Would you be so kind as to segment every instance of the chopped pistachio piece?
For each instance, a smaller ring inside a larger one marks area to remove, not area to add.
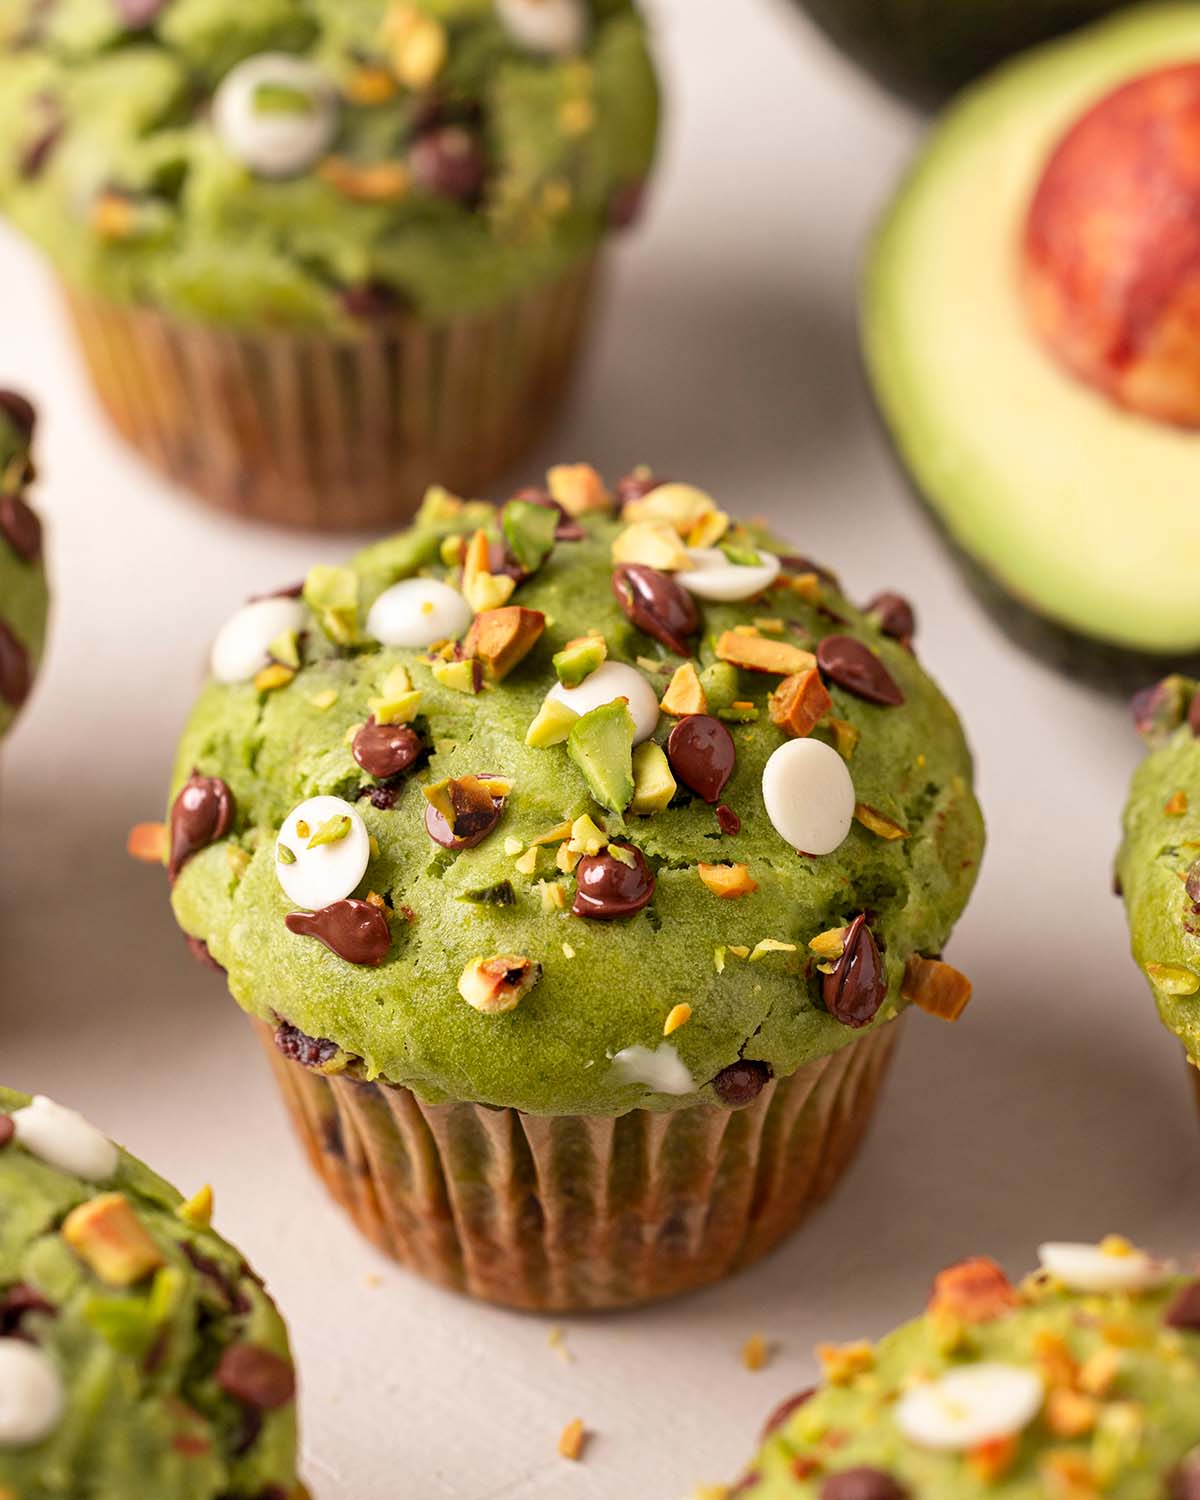
[[[331,817],[321,824],[308,840],[308,848],[311,849],[339,842],[347,837],[351,829],[351,818],[346,813]]]
[[[755,946],[749,955],[749,962],[759,961],[769,953],[778,952],[797,952],[797,945],[773,939],[762,939]]]
[[[520,1001],[537,983],[541,976],[541,966],[523,955],[500,955],[490,958],[477,958],[468,963],[459,981],[459,993],[473,1008],[485,1014],[503,1014],[516,1008]]]
[[[636,726],[626,701],[618,699],[600,706],[580,717],[570,730],[567,741],[568,753],[582,774],[590,792],[599,804],[614,813],[623,813],[632,799],[634,791],[632,752]]]
[[[572,640],[552,657],[552,662],[559,680],[566,688],[575,688],[596,670],[607,658],[607,643],[600,633]]]
[[[273,660],[295,671],[300,668],[299,635],[296,630],[286,630],[279,635],[268,645],[268,654]]]
[[[255,689],[262,693],[272,692],[288,685],[294,678],[296,674],[293,669],[280,663],[273,663],[257,673],[254,680]]]
[[[607,835],[590,816],[585,814],[574,821],[570,831],[569,848],[573,853],[591,856],[598,854],[608,843]]]
[[[719,511],[712,496],[695,486],[673,482],[659,485],[639,499],[630,501],[623,507],[622,518],[631,523],[656,522],[668,524],[682,537],[687,536],[708,516]]]
[[[327,636],[338,645],[353,645],[359,640],[359,583],[357,574],[351,568],[320,564],[311,569],[306,579],[303,591],[303,599],[317,618]]]
[[[525,738],[525,744],[532,748],[545,748],[565,742],[573,726],[580,717],[572,708],[556,699],[547,699],[530,725]]]
[[[538,852],[536,848],[531,848],[515,860],[515,867],[518,873],[532,878],[536,873]]]
[[[708,702],[695,663],[688,660],[677,668],[660,703],[663,712],[675,717],[682,717],[693,714],[703,714],[708,712]]]
[[[434,663],[431,667],[431,672],[435,680],[443,687],[466,694],[473,695],[481,691],[483,686],[481,666],[475,658],[463,658],[465,659]]]
[[[651,816],[666,809],[677,792],[677,784],[663,748],[653,741],[647,741],[634,748],[632,760],[634,788],[630,811],[637,816]]]
[[[738,670],[730,663],[717,660],[704,669],[699,675],[699,682],[711,712],[718,712],[723,708],[728,708],[733,701],[739,698],[740,688]]]
[[[383,696],[369,699],[369,706],[378,725],[411,723],[420,712],[423,696],[420,689],[411,689],[392,697]]]
[[[909,837],[908,831],[900,824],[870,805],[861,802],[855,805],[854,817],[859,823],[873,833],[887,841],[895,841]]]
[[[843,957],[846,927],[829,929],[810,940],[809,945],[810,950],[819,957],[829,960],[836,960]]]
[[[286,865],[296,864],[297,857],[294,851],[288,846],[280,842],[277,846],[277,857],[279,862]]]
[[[534,573],[542,566],[554,547],[559,515],[553,508],[514,498],[506,504],[501,513],[501,526],[510,552],[525,572]]]
[[[634,523],[617,535],[612,544],[611,553],[613,564],[637,564],[651,567],[661,571],[680,571],[688,569],[691,561],[684,543],[673,527],[664,522],[647,521]]]
[[[326,689],[311,695],[309,701],[312,706],[320,711],[326,711],[338,701],[338,692],[333,689]]]
[[[1145,972],[1155,986],[1165,993],[1184,996],[1194,994],[1200,989],[1200,976],[1185,966],[1150,961],[1145,964]]]

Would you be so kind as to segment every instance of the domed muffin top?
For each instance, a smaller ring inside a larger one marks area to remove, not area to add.
[[[43,648],[48,608],[48,597],[43,562],[43,541],[41,523],[29,503],[26,492],[34,472],[29,450],[35,424],[35,412],[25,398],[12,391],[0,390],[0,737],[5,733],[30,693]]]
[[[782,1404],[768,1422],[761,1453],[730,1495],[742,1500],[1080,1500],[1187,1500],[1200,1489],[1200,1284],[1116,1237],[1098,1245],[1059,1243],[1042,1246],[1042,1270],[1015,1287],[994,1262],[980,1257],[951,1267],[937,1277],[927,1313],[882,1340],[819,1348],[827,1383]]]
[[[1136,770],[1124,814],[1124,834],[1116,865],[1118,887],[1124,898],[1130,927],[1133,954],[1150,983],[1163,1021],[1182,1041],[1189,1058],[1200,1068],[1200,684],[1175,674],[1137,695],[1133,705],[1135,723],[1152,750]]]
[[[119,300],[145,302],[182,316],[221,323],[346,329],[408,314],[436,318],[486,308],[559,272],[592,249],[606,229],[632,219],[654,154],[659,99],[642,23],[629,0],[260,0],[15,0],[0,12],[0,207],[45,248],[69,284]]]
[[[0,1087],[0,1492],[29,1500],[47,1500],[68,1494],[153,1495],[158,1500],[299,1500],[306,1494],[297,1480],[294,1376],[285,1328],[261,1285],[239,1254],[208,1227],[212,1196],[207,1190],[188,1201],[71,1110]]]
[[[830,573],[730,519],[705,492],[635,472],[611,496],[594,470],[578,464],[551,470],[547,489],[524,492],[500,508],[432,492],[413,528],[364,551],[349,566],[316,566],[301,587],[244,606],[217,635],[213,671],[182,739],[172,793],[169,865],[178,920],[222,967],[243,1007],[278,1026],[281,1046],[310,1063],[409,1086],[430,1100],[457,1098],[544,1113],[605,1113],[713,1099],[744,1103],[769,1078],[841,1048],[860,1028],[889,1021],[908,1000],[956,1016],[970,986],[937,958],[975,879],[983,835],[959,721],[911,652],[912,610],[892,594],[865,613],[848,602]]]

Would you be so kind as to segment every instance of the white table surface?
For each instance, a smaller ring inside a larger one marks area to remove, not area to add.
[[[1044,1236],[1094,1237],[1117,1227],[1168,1251],[1194,1246],[1198,1139],[1183,1066],[1131,961],[1109,874],[1123,789],[1140,752],[1123,708],[1023,658],[980,612],[907,495],[877,434],[857,371],[852,294],[860,242],[915,136],[915,124],[835,62],[780,0],[655,0],[672,110],[657,199],[643,233],[622,252],[607,320],[566,424],[516,479],[528,482],[555,457],[591,458],[612,476],[643,460],[713,489],[731,508],[771,516],[805,550],[836,564],[858,596],[894,584],[920,603],[919,650],[962,710],[976,750],[992,840],[976,896],[950,951],[978,986],[974,1005],[956,1028],[916,1015],[866,1151],[828,1210],[765,1264],[710,1292],[633,1315],[564,1321],[572,1364],[548,1347],[549,1322],[471,1305],[408,1277],[359,1240],[308,1174],[237,1008],[183,950],[158,873],[127,861],[123,841],[132,822],[159,816],[171,755],[210,632],[246,594],[344,552],[346,543],[255,529],[216,517],[169,489],[109,436],[83,380],[39,260],[0,233],[0,382],[25,387],[42,407],[40,503],[50,524],[57,606],[47,672],[4,758],[0,891],[0,1077],[73,1103],[187,1190],[214,1181],[219,1225],[261,1268],[290,1319],[302,1369],[307,1474],[319,1500],[675,1500],[739,1470],[768,1407],[814,1377],[813,1343],[878,1333],[922,1304],[932,1271],[961,1254],[987,1250],[1020,1273]],[[580,1466],[554,1454],[559,1428],[578,1414],[596,1434]],[[779,1344],[771,1365],[752,1375],[738,1361],[741,1342],[757,1330]]]

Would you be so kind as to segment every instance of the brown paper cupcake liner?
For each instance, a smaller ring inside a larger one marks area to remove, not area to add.
[[[827,1197],[860,1146],[898,1036],[898,1023],[868,1032],[839,1052],[770,1083],[751,1105],[732,1111],[705,1104],[665,1113],[636,1110],[617,1118],[544,1117],[470,1104],[426,1105],[405,1088],[320,1075],[281,1055],[268,1025],[254,1022],[314,1170],[361,1231],[389,1256],[441,1285],[491,1302],[536,1311],[577,1311],[627,1306],[702,1288],[768,1253]]]
[[[563,398],[588,324],[597,281],[597,260],[590,256],[558,279],[487,314],[444,323],[399,321],[349,337],[277,330],[246,332],[184,321],[148,308],[121,305],[62,287],[98,397],[120,433],[165,475],[223,510],[274,523],[330,530],[382,528],[406,520],[432,482],[468,496],[483,491],[518,460],[543,432]]]

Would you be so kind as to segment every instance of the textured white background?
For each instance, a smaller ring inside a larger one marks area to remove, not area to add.
[[[27,249],[0,234],[0,381],[26,387],[43,408],[41,502],[49,521],[58,606],[47,674],[4,759],[0,911],[0,1077],[72,1102],[187,1189],[214,1180],[219,1224],[263,1269],[291,1320],[302,1370],[308,1473],[319,1500],[679,1500],[697,1481],[731,1477],[749,1452],[765,1409],[811,1378],[813,1342],[876,1333],[921,1303],[931,1271],[948,1259],[986,1248],[1020,1272],[1040,1236],[1095,1236],[1117,1226],[1169,1250],[1194,1243],[1198,1143],[1182,1064],[1127,956],[1120,908],[1109,892],[1111,856],[1125,781],[1140,752],[1122,708],[1022,658],[978,611],[891,467],[858,380],[853,322],[854,270],[863,235],[915,136],[914,124],[831,59],[779,0],[655,0],[672,113],[657,198],[643,234],[621,254],[608,314],[565,427],[517,479],[531,481],[552,457],[589,457],[613,476],[641,459],[712,488],[730,508],[768,514],[805,549],[836,564],[860,597],[890,583],[912,593],[921,607],[920,651],[964,713],[976,750],[992,839],[979,890],[951,952],[977,983],[977,1001],[956,1029],[915,1016],[869,1147],[831,1207],[770,1262],[710,1293],[626,1317],[567,1321],[570,1366],[547,1347],[548,1323],[468,1305],[407,1278],[362,1244],[307,1176],[245,1025],[214,977],[191,963],[171,922],[161,876],[124,858],[127,826],[159,815],[171,753],[212,630],[252,589],[289,579],[345,544],[251,529],[214,517],[168,489],[110,438],[83,383],[46,278]],[[553,1456],[559,1427],[577,1413],[598,1433],[581,1467]],[[764,1373],[743,1371],[737,1351],[755,1329],[780,1343]]]

